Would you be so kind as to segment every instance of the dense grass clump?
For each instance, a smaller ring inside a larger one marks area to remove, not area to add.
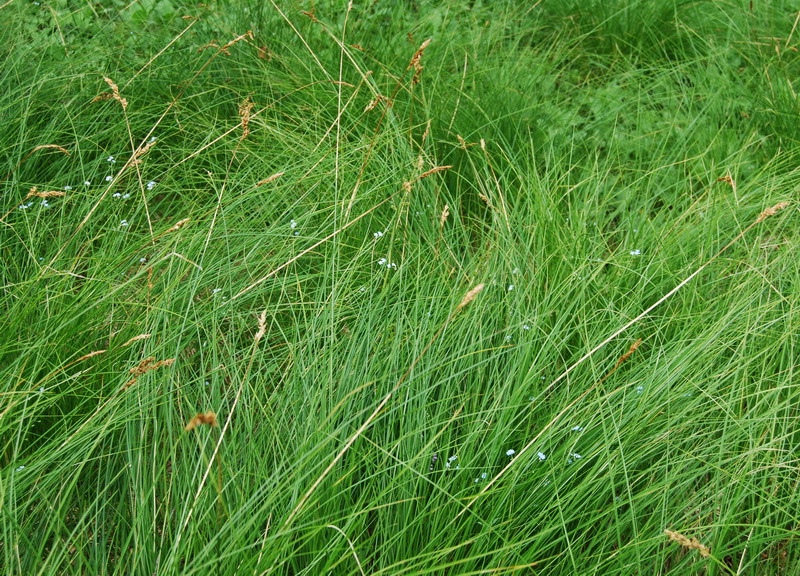
[[[0,185],[1,385],[0,564],[5,574],[795,574],[800,570],[799,291],[797,199],[800,188],[800,34],[794,2],[595,0],[588,1],[218,2],[195,5],[173,0],[83,3],[6,2],[0,6]]]

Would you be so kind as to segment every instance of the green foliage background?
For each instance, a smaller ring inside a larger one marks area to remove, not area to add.
[[[510,1],[228,2],[197,4],[162,1],[57,2],[5,2],[0,9],[0,248],[3,315],[0,327],[0,565],[5,573],[148,574],[795,574],[800,565],[798,465],[798,140],[798,7],[791,1]],[[587,354],[713,258],[700,274],[614,340]],[[710,559],[668,540],[663,529],[678,531],[710,548]],[[767,208],[779,202],[790,204],[714,257]],[[183,429],[195,414],[215,411],[220,426]],[[456,311],[464,293],[480,283],[487,285],[473,303]],[[174,362],[131,378],[149,360]],[[254,104],[243,139],[241,105]],[[104,76],[117,85],[126,107],[113,97]],[[642,346],[618,364],[638,338]]]

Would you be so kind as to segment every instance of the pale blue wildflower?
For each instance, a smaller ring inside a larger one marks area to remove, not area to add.
[[[538,457],[540,461],[544,461],[546,458],[547,457],[543,452],[539,451],[538,453],[537,451],[537,457]]]
[[[511,457],[515,454],[515,450],[513,449],[509,449],[506,453],[507,456]]]
[[[147,189],[150,190],[154,189],[155,185],[156,187],[156,182],[154,181],[149,181],[146,185]]]

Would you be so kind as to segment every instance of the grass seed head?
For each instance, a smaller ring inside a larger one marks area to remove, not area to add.
[[[466,293],[461,302],[457,307],[457,310],[462,308],[466,306],[474,300],[477,296],[484,288],[485,284],[481,283],[476,286],[472,289]]]
[[[112,90],[112,94],[105,97],[98,96],[94,101],[105,99],[114,99],[118,101],[122,105],[124,112],[127,108],[128,103],[126,99],[121,97],[118,86],[111,79],[107,77],[103,77],[104,81],[110,86]]]
[[[440,218],[440,227],[444,227],[443,226],[447,219],[450,214],[449,204],[445,204],[442,212]]]
[[[135,342],[140,340],[149,339],[151,336],[151,334],[141,334],[131,338],[122,345],[122,347],[126,347],[131,344]]]
[[[791,202],[785,201],[777,204],[763,211],[759,216],[756,221],[758,223],[762,222],[768,218],[772,216],[789,206]]]
[[[102,350],[97,350],[84,355],[77,360],[78,362],[104,353],[107,351],[104,349],[100,349]]]
[[[190,431],[200,426],[205,425],[212,427],[218,427],[218,423],[216,415],[212,410],[205,413],[198,413],[189,421],[185,427],[185,431]]]
[[[678,543],[685,548],[698,550],[701,555],[705,558],[711,557],[711,552],[709,548],[701,543],[695,538],[688,538],[680,533],[665,529],[664,532],[669,538],[669,539]]]
[[[257,183],[256,185],[259,186],[266,184],[275,180],[282,176],[285,172],[280,172],[269,176],[269,177],[258,182]]]
[[[178,230],[190,221],[190,218],[186,218],[179,221],[173,226],[169,229],[168,228],[167,232],[176,231]]]
[[[251,111],[254,106],[249,94],[239,106],[239,115],[241,120],[242,134],[240,140],[244,140],[250,133],[249,124],[251,117]]]
[[[46,191],[38,192],[36,185],[30,189],[30,190],[26,198],[35,197],[43,198],[56,197],[62,197],[66,195],[66,193],[62,191],[50,190],[52,191]]]

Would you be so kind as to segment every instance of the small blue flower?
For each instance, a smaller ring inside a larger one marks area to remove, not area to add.
[[[114,156],[108,156],[107,161],[107,162],[112,163],[116,162]]]
[[[546,458],[547,456],[542,452],[540,451],[536,453],[540,461],[544,461]]]
[[[641,250],[639,249],[635,249],[630,251],[630,255],[635,256],[641,255]]]
[[[514,455],[516,450],[510,449],[506,452],[506,455],[510,457]]]
[[[156,182],[154,181],[149,181],[146,185],[147,189],[150,190],[154,189],[155,185],[156,187]]]

